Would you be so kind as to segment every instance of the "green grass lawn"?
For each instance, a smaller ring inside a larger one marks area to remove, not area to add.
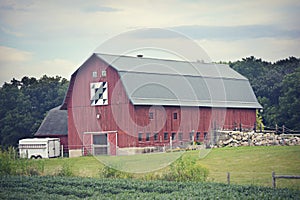
[[[127,156],[102,156],[96,157],[99,161],[108,166],[115,168],[115,169],[131,173],[145,173],[160,170],[168,166],[179,158],[180,158],[183,153],[184,155],[184,152],[175,152],[171,153],[160,153],[146,154],[142,154]]]
[[[209,180],[215,182],[227,182],[227,172],[230,172],[231,179],[231,183],[236,184],[251,184],[255,185],[272,186],[272,180],[271,175],[273,171],[277,174],[292,175],[300,175],[300,146],[268,146],[264,147],[249,147],[227,148],[214,149],[205,158],[198,160],[201,164],[209,169]],[[300,180],[280,179],[276,182],[278,187],[287,187],[300,189]]]
[[[99,170],[105,165],[121,171],[132,173],[143,173],[152,172],[166,168],[170,164],[178,159],[185,152],[176,152],[172,153],[162,153],[146,154],[142,154],[126,156],[90,156],[74,158],[60,158],[50,159],[44,160],[44,167],[45,175],[53,175],[59,171],[64,165],[68,165],[72,171],[76,176],[89,177],[99,177]]]
[[[64,165],[68,165],[74,174],[75,176],[88,177],[99,177],[99,171],[103,166],[104,165],[95,158],[96,157],[90,156],[85,156],[87,157],[67,158],[61,158],[45,159],[44,162],[44,175],[55,175]]]
[[[300,146],[272,146],[268,147],[246,147],[213,149],[203,158],[203,152],[193,151],[185,152],[184,156],[191,156],[199,158],[198,162],[203,166],[209,169],[209,174],[208,181],[215,182],[221,182],[226,183],[227,172],[231,173],[231,184],[252,185],[272,186],[272,180],[271,175],[273,170],[278,174],[285,174],[300,175]],[[44,175],[54,175],[63,165],[67,164],[76,176],[89,177],[99,177],[99,170],[104,166],[103,163],[106,163],[119,169],[131,172],[143,172],[150,171],[154,169],[160,169],[180,156],[180,153],[142,154],[142,155],[125,156],[107,157],[109,156],[94,157],[90,156],[77,158],[61,158],[44,160]],[[296,189],[300,189],[300,180],[287,180],[281,179],[277,181],[277,187],[287,187]]]

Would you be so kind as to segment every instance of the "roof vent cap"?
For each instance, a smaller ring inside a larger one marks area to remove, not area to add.
[[[202,59],[199,60],[198,58],[196,61],[198,63],[204,63],[206,62]]]

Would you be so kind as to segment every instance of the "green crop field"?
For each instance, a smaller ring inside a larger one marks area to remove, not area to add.
[[[276,174],[291,175],[300,175],[300,146],[266,146],[264,147],[245,147],[212,149],[203,159],[201,156],[204,152],[194,151],[190,151],[183,154],[183,157],[190,156],[198,158],[198,163],[209,170],[208,179],[209,182],[227,183],[227,172],[230,172],[231,178],[230,180],[231,184],[248,185],[255,185],[271,187],[272,185],[272,180],[271,175],[274,170]],[[153,155],[147,154],[130,156],[104,157],[93,157],[67,158],[49,159],[44,161],[44,175],[52,175],[66,163],[70,166],[70,169],[75,176],[88,177],[99,177],[99,170],[103,168],[103,162],[109,163],[111,165],[123,170],[134,172],[146,171],[149,167],[149,162],[156,160],[151,166],[153,170],[155,167],[159,168],[159,161],[170,161],[180,154],[176,153],[162,153]],[[286,187],[300,190],[300,180],[287,180],[281,179],[277,181],[277,187]],[[140,178],[144,175],[139,173],[136,177]],[[154,173],[158,173],[163,170],[169,170],[166,168]]]
[[[128,179],[100,179],[92,178],[70,177],[60,177],[54,176],[50,177],[42,176],[2,176],[0,179],[0,198],[3,199],[127,199],[213,199],[300,199],[300,191],[287,189],[275,189],[257,186],[243,186],[204,182],[200,183],[190,182],[147,181]]]

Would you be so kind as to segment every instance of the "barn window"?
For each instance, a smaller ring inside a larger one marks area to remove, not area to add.
[[[177,113],[173,113],[173,119],[177,119]]]
[[[202,133],[198,132],[196,134],[196,140],[199,141],[200,139],[200,134]]]
[[[97,71],[93,71],[92,73],[92,77],[95,78],[97,78],[98,74],[97,76]]]
[[[104,69],[101,73],[102,77],[106,77],[106,75],[107,75],[105,70]]]
[[[157,141],[158,139],[158,133],[155,133],[154,136],[154,140]]]
[[[98,147],[94,147],[94,155],[108,155],[108,151],[107,150],[108,148],[107,147],[99,146]]]
[[[142,141],[143,135],[143,133],[139,133],[138,136],[138,141]]]
[[[153,119],[154,117],[153,116],[153,112],[150,112],[149,115],[149,119]]]
[[[181,131],[178,135],[178,138],[181,142],[183,139],[183,133]]]
[[[194,132],[190,132],[190,140],[192,141],[194,137]]]
[[[93,144],[96,145],[107,145],[107,134],[103,134],[99,135],[93,135]]]
[[[208,139],[207,138],[207,134],[209,133],[205,132],[204,135],[204,140]]]
[[[172,140],[175,140],[176,138],[176,133],[174,131],[172,134]]]
[[[164,135],[164,140],[168,140],[168,132],[165,132]]]
[[[146,133],[146,141],[150,141],[150,133]]]

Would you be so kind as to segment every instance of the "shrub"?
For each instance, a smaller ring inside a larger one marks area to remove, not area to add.
[[[160,174],[156,174],[158,173],[150,172],[152,173],[147,173],[143,175],[141,179],[145,181],[156,180],[162,180],[162,175]]]
[[[125,179],[129,178],[133,178],[133,175],[130,173],[117,170],[111,167],[105,166],[103,167],[99,170],[100,179],[101,178],[121,178]]]
[[[61,169],[58,170],[55,175],[57,176],[61,176],[68,177],[74,176],[74,174],[71,169],[70,164],[68,162],[64,162]]]
[[[14,175],[16,170],[16,165],[12,155],[13,148],[9,147],[9,149],[7,151],[3,150],[2,151],[0,147],[0,175]]]
[[[172,164],[169,171],[162,175],[162,179],[164,180],[175,181],[192,181],[201,182],[206,181],[206,180],[208,176],[208,169],[204,167],[197,163],[197,159],[196,159],[189,156],[184,158],[182,157]]]
[[[36,175],[41,175],[44,171],[44,162],[40,160],[36,161],[25,159],[23,159],[17,158],[17,152],[13,147],[9,147],[6,151],[0,149],[0,174],[1,176],[6,175],[25,175],[29,176]]]
[[[33,176],[42,175],[44,171],[44,161],[42,160],[33,160],[23,159],[19,159],[15,161],[17,166],[16,169],[15,174],[18,175],[22,175]]]

